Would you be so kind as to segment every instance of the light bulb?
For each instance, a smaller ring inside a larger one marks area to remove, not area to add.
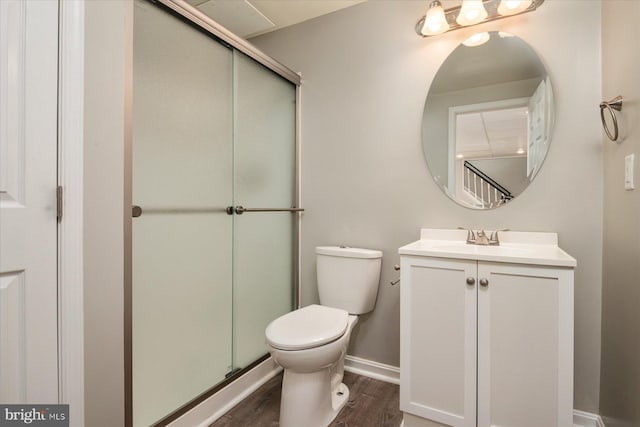
[[[497,11],[500,15],[506,16],[515,14],[520,13],[527,9],[531,4],[533,0],[501,0],[499,5]]]
[[[464,45],[468,47],[472,47],[481,45],[487,42],[490,38],[490,36],[488,32],[480,32],[482,33],[477,33],[473,35],[461,43]]]
[[[464,26],[473,25],[483,21],[487,16],[487,12],[484,7],[482,0],[463,0],[462,6],[458,15],[456,22],[460,25]]]
[[[446,32],[450,27],[447,21],[440,1],[435,0],[431,3],[426,15],[424,24],[421,30],[422,34],[431,36]]]

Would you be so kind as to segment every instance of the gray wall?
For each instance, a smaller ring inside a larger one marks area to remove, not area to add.
[[[604,228],[603,273],[601,396],[600,408],[607,427],[640,426],[640,278],[640,168],[636,165],[640,159],[640,82],[640,57],[633,41],[640,41],[640,29],[637,24],[640,14],[640,1],[602,1],[602,43],[603,67],[603,99],[609,99],[621,94],[625,99],[623,111],[618,114],[624,141],[616,145],[603,136],[604,158]],[[624,191],[624,157],[634,152],[636,157],[635,177],[636,191]]]
[[[314,246],[340,244],[381,249],[384,253],[382,278],[375,312],[362,318],[348,353],[395,366],[399,365],[399,287],[389,287],[389,281],[398,277],[392,266],[399,261],[397,248],[418,238],[420,227],[451,227],[461,226],[559,232],[561,246],[577,259],[575,310],[575,408],[592,412],[598,412],[602,259],[602,146],[597,105],[601,98],[600,27],[600,2],[587,1],[548,1],[535,13],[482,25],[482,29],[507,31],[524,39],[541,57],[552,80],[556,97],[556,126],[546,163],[530,187],[509,205],[489,212],[470,211],[453,203],[438,188],[427,171],[421,147],[422,112],[429,86],[441,63],[456,46],[474,31],[467,29],[428,39],[417,37],[412,28],[426,7],[423,1],[371,1],[254,39],[256,45],[302,74],[302,204],[306,210],[302,222],[302,248],[301,290],[303,306],[318,301],[315,277]]]
[[[123,281],[124,275],[124,201],[125,71],[127,27],[126,18],[131,16],[132,4],[125,1],[104,0],[85,2],[85,73],[84,216],[85,390],[85,425],[93,427],[124,426],[124,339],[123,335],[124,301]]]

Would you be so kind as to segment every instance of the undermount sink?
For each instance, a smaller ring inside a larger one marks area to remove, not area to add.
[[[537,232],[522,232],[510,231],[500,232],[500,245],[478,245],[466,243],[467,231],[461,230],[421,229],[421,239],[398,249],[401,255],[431,256],[435,257],[469,259],[502,262],[515,262],[523,264],[531,264],[572,267],[576,266],[576,260],[558,247],[557,233]]]

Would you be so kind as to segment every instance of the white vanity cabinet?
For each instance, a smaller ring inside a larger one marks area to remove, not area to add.
[[[532,236],[534,242],[543,234],[556,244],[533,244],[505,243],[499,247],[481,247],[464,244],[466,233],[462,232],[462,242],[424,238],[449,230],[424,230],[422,240],[401,248],[401,366],[400,407],[406,414],[404,427],[439,426],[490,427],[568,427],[573,425],[573,269],[575,261],[557,246],[557,237],[553,233],[505,233],[504,241]]]

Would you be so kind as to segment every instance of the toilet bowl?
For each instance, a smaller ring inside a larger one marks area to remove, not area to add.
[[[284,368],[280,414],[280,427],[327,427],[347,402],[349,397],[349,390],[342,382],[344,371],[344,361],[351,333],[358,320],[358,314],[370,312],[374,308],[380,276],[381,251],[341,247],[316,247],[319,292],[321,305],[310,305],[286,314],[273,321],[265,331],[267,347],[274,361]]]
[[[319,345],[308,343],[309,348],[287,349],[278,348],[279,343],[268,338],[267,346],[274,361],[284,369],[280,415],[280,426],[285,427],[299,426],[312,427],[326,427],[336,416],[349,399],[349,390],[342,382],[344,370],[344,360],[351,332],[358,320],[357,316],[343,312],[346,316],[346,322],[342,335],[326,343]],[[323,309],[327,307],[312,305],[294,312]],[[327,313],[315,313],[308,313],[326,319]],[[272,323],[266,337],[271,337],[274,332]],[[289,320],[282,317],[278,320]]]

